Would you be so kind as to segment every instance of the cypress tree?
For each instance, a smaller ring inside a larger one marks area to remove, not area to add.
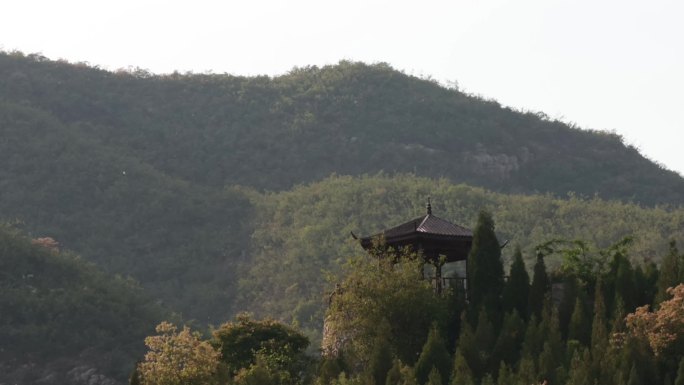
[[[489,373],[488,373],[482,378],[481,383],[481,385],[496,385],[496,384],[491,374]]]
[[[657,292],[655,300],[655,303],[658,304],[670,297],[666,292],[669,287],[673,287],[680,283],[684,282],[684,254],[680,255],[675,241],[674,240],[670,242],[670,250],[667,256],[663,260],[661,264],[660,273],[657,282]]]
[[[492,353],[492,362],[499,362],[511,365],[515,364],[518,360],[520,355],[520,349],[524,336],[524,323],[515,309],[512,312],[505,315],[500,333],[494,346]]]
[[[366,373],[367,377],[372,379],[374,384],[379,385],[385,384],[387,375],[393,364],[393,358],[389,341],[390,338],[389,325],[386,321],[381,326],[378,334],[375,339],[375,343],[371,352],[368,364],[366,368]]]
[[[448,316],[446,327],[446,346],[450,353],[454,352],[456,348],[455,345],[461,329],[461,318],[465,309],[465,299],[464,290],[455,285],[448,288],[446,300]]]
[[[433,326],[428,334],[428,338],[416,363],[415,368],[415,376],[419,384],[423,384],[427,382],[430,371],[435,366],[442,377],[448,379],[451,371],[451,358],[447,350],[443,340],[440,336],[436,326]]]
[[[508,312],[514,309],[521,315],[527,316],[528,312],[527,308],[527,304],[530,288],[530,279],[523,260],[521,251],[519,245],[515,251],[512,264],[510,268],[509,278],[504,292],[503,299],[504,309]]]
[[[635,365],[632,365],[632,366],[627,384],[628,385],[642,385],[642,383],[641,378],[640,378]]]
[[[463,318],[461,325],[462,325],[458,341],[458,346],[456,352],[461,355],[463,359],[467,364],[465,365],[468,369],[468,373],[470,373],[472,378],[472,368],[478,364],[479,360],[477,344],[474,333],[470,324]]]
[[[674,385],[684,385],[684,357],[682,357],[681,361],[680,361],[677,373],[677,376],[675,380]]]
[[[605,304],[601,285],[601,281],[597,282],[594,300],[594,316],[592,324],[591,343],[592,350],[599,349],[593,357],[600,357],[604,351],[605,346],[607,343],[606,316]],[[591,354],[594,354],[593,350]]]
[[[507,365],[503,362],[501,362],[498,374],[497,381],[497,385],[510,385],[514,383],[514,380],[512,372],[509,366]]]
[[[558,313],[549,300],[547,300],[544,307],[543,317],[539,327],[539,332],[542,337],[543,345],[541,354],[538,363],[538,372],[542,380],[547,380],[551,383],[557,383],[556,373],[559,367],[563,365],[564,348],[559,328]]]
[[[588,318],[583,301],[578,297],[575,302],[575,304],[568,328],[568,340],[576,340],[585,346],[589,346],[590,332],[589,316]]]
[[[590,369],[590,361],[591,359],[589,351],[585,349],[583,353],[576,351],[572,358],[568,378],[566,385],[585,385],[594,383]]]
[[[328,384],[339,377],[340,373],[343,371],[338,358],[325,358],[320,367],[318,375],[318,381],[322,384]]]
[[[545,296],[549,292],[551,287],[549,278],[546,269],[543,255],[539,252],[537,255],[537,259],[534,268],[533,280],[530,289],[528,303],[529,314],[537,316],[539,318],[542,310]]]
[[[401,385],[402,380],[401,371],[401,361],[397,359],[393,359],[393,364],[386,376],[385,385]]]
[[[454,367],[452,378],[451,385],[474,385],[474,380],[472,372],[463,354],[461,352],[459,347],[455,352]]]
[[[484,306],[491,319],[500,314],[501,296],[504,285],[503,264],[501,258],[501,250],[499,242],[494,231],[495,227],[490,213],[481,210],[473,235],[473,242],[467,261],[470,309],[478,309]]]
[[[438,369],[434,366],[433,366],[428,376],[428,378],[427,385],[444,385],[442,381],[442,377],[440,374]]]
[[[475,378],[480,378],[487,372],[495,370],[497,367],[491,368],[489,366],[492,349],[495,342],[494,328],[487,315],[487,312],[482,309],[479,314],[477,327],[474,336],[474,340],[478,343],[476,344],[477,354],[477,362],[470,362],[470,366],[473,371]]]

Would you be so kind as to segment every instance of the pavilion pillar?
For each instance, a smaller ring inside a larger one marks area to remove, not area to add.
[[[442,270],[442,265],[438,260],[435,264],[435,273],[436,287],[436,291],[438,295],[441,295],[443,290],[442,273],[441,268]]]

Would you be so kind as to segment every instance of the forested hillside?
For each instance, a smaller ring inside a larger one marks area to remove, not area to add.
[[[94,379],[103,384],[126,379],[134,361],[140,357],[144,348],[142,339],[153,331],[154,324],[170,314],[143,293],[134,282],[120,278],[109,277],[90,264],[67,252],[60,252],[51,240],[39,239],[32,242],[15,228],[2,223],[0,232],[0,383],[42,383],[46,384],[85,383]]]
[[[277,194],[254,194],[252,199],[258,209],[250,254],[253,260],[245,268],[240,285],[241,306],[263,315],[276,315],[282,319],[293,320],[304,327],[315,328],[322,323],[326,282],[326,272],[336,272],[347,257],[365,253],[350,234],[369,235],[425,214],[426,197],[432,196],[433,214],[473,229],[478,211],[484,208],[492,212],[497,224],[497,232],[500,240],[510,240],[510,246],[503,250],[504,261],[510,261],[515,246],[520,246],[530,269],[535,257],[535,247],[553,239],[580,240],[586,243],[584,254],[597,256],[597,248],[605,248],[630,236],[634,238],[627,255],[634,263],[659,262],[667,252],[670,239],[684,245],[684,209],[643,208],[637,205],[603,200],[596,198],[586,200],[571,195],[562,200],[548,195],[511,195],[495,193],[465,185],[455,185],[446,180],[435,180],[407,175],[397,176],[378,175],[361,177],[335,176],[322,181]],[[560,254],[547,256],[547,264],[552,271],[560,265]]]
[[[503,257],[509,259],[514,245],[520,245],[530,268],[533,247],[552,239],[583,240],[588,255],[628,236],[635,237],[628,255],[634,263],[662,260],[671,238],[684,245],[684,178],[645,159],[616,135],[580,130],[537,114],[517,112],[489,101],[398,72],[387,65],[343,62],[333,66],[296,69],[277,78],[198,74],[153,75],[141,70],[112,72],[18,53],[0,53],[0,220],[19,223],[28,238],[51,237],[96,266],[85,264],[69,255],[42,250],[11,229],[3,227],[3,298],[0,316],[10,332],[2,340],[27,335],[26,352],[12,351],[18,361],[0,361],[13,371],[22,364],[35,363],[37,374],[54,364],[52,356],[35,356],[39,340],[51,348],[63,342],[58,336],[75,341],[63,350],[55,349],[69,364],[78,363],[86,346],[95,346],[92,357],[110,357],[102,352],[113,346],[118,354],[94,364],[119,380],[131,366],[137,349],[112,339],[112,329],[141,342],[141,333],[155,326],[157,306],[149,307],[129,281],[108,276],[120,275],[138,282],[149,297],[201,328],[221,323],[242,309],[300,324],[309,336],[320,337],[328,272],[336,273],[348,256],[364,253],[349,234],[368,235],[422,214],[427,196],[432,196],[436,215],[470,228],[479,210],[487,207],[496,221],[499,238],[512,240]],[[36,265],[53,274],[39,285],[21,281]],[[74,309],[95,299],[97,309],[87,316]],[[130,330],[122,331],[118,305],[126,307]],[[103,326],[89,316],[105,319],[110,305],[116,308]],[[100,294],[84,298],[77,291],[88,287]],[[546,258],[551,270],[560,264],[557,254]],[[90,345],[72,334],[80,326]]]
[[[170,176],[214,187],[236,184],[279,190],[326,177],[332,173],[357,175],[378,172],[412,172],[421,176],[442,177],[503,192],[549,192],[563,196],[570,190],[582,195],[633,201],[645,204],[684,202],[684,178],[643,158],[636,149],[624,145],[617,135],[580,130],[534,113],[520,113],[485,100],[399,72],[386,65],[343,62],[333,66],[296,69],[280,77],[242,77],[227,75],[154,75],[141,71],[112,73],[83,65],[73,65],[15,53],[0,55],[0,102],[27,105],[51,115],[63,125],[73,125],[79,136],[95,140],[121,156],[132,156]]]

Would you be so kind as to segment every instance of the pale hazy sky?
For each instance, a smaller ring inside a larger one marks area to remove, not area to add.
[[[0,49],[40,53],[52,59],[83,61],[109,69],[140,67],[159,73],[178,71],[229,73],[237,75],[283,74],[295,66],[334,64],[342,59],[387,63],[407,73],[434,78],[444,83],[457,81],[462,90],[489,98],[514,108],[539,111],[587,129],[614,130],[649,157],[684,175],[684,1],[678,0],[578,0],[356,1],[231,1],[61,0],[57,1],[5,0],[0,2]]]

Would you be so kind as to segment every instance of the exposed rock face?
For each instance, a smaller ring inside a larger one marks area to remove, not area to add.
[[[67,373],[67,377],[71,384],[76,385],[120,385],[120,383],[114,380],[103,375],[98,373],[96,368],[85,366],[79,366],[74,368]]]
[[[0,385],[26,385],[30,384],[43,385],[123,385],[125,384],[99,373],[97,368],[88,365],[70,366],[66,366],[64,362],[54,362],[45,366],[34,364],[26,364],[11,369],[7,367],[0,365]]]
[[[469,165],[475,174],[480,175],[494,176],[500,179],[506,179],[510,178],[512,174],[520,170],[521,166],[528,162],[531,157],[528,148],[522,148],[520,154],[511,155],[500,153],[489,153],[483,147],[479,146],[474,152],[465,152],[463,155],[463,163]]]

